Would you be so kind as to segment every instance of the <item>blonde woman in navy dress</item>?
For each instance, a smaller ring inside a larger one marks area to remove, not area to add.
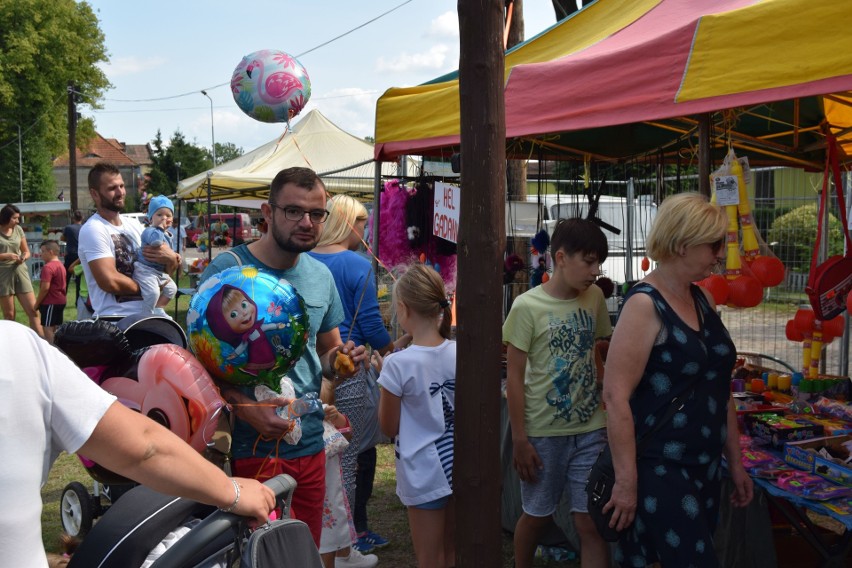
[[[660,207],[647,242],[648,255],[657,262],[657,267],[628,293],[613,334],[604,375],[604,399],[608,415],[607,424],[616,477],[612,498],[604,510],[614,509],[612,526],[627,530],[619,542],[615,557],[622,567],[643,567],[658,562],[663,568],[718,567],[712,539],[716,527],[721,495],[721,459],[724,454],[735,487],[730,499],[734,506],[744,507],[752,500],[753,483],[741,465],[736,416],[730,397],[730,377],[736,354],[734,345],[715,309],[711,295],[692,283],[707,277],[723,257],[727,222],[726,213],[699,194],[688,193],[667,197]],[[653,435],[642,456],[636,456],[636,441],[662,417],[672,399],[694,387],[684,407]]]

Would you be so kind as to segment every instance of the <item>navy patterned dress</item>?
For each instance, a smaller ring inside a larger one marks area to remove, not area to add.
[[[677,412],[651,439],[637,462],[638,480],[636,520],[619,542],[615,557],[622,567],[642,567],[659,561],[664,568],[718,567],[712,537],[716,527],[720,501],[721,480],[720,461],[727,434],[727,414],[731,373],[736,357],[735,348],[725,327],[699,288],[692,284],[691,291],[700,324],[698,332],[691,328],[678,316],[656,289],[641,282],[629,292],[626,299],[635,294],[646,294],[651,297],[662,324],[643,375],[630,401],[637,437],[648,431],[664,414],[670,402],[697,381],[697,385],[681,411]]]

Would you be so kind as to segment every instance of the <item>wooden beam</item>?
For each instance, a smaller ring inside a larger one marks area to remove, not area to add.
[[[502,483],[499,451],[500,433],[500,402],[502,302],[502,253],[505,248],[504,204],[506,172],[503,44],[503,0],[458,0],[460,43],[459,73],[461,165],[460,225],[457,262],[457,357],[455,460],[454,475],[456,555],[455,566],[491,568],[502,565],[500,502]]]
[[[708,197],[711,195],[710,181],[711,163],[710,164],[711,155],[710,114],[706,113],[700,115],[698,119],[699,127],[698,161],[699,179],[699,192]]]

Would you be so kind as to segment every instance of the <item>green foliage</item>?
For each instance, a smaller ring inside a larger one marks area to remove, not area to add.
[[[241,147],[236,147],[234,143],[229,142],[224,144],[217,143],[215,144],[217,165],[225,163],[242,156],[245,153]],[[212,155],[211,160],[212,162]]]
[[[764,207],[755,206],[752,210],[753,219],[756,226],[761,235],[766,236],[770,228],[776,219],[789,212],[794,208],[790,207],[782,208]]]
[[[170,195],[175,194],[179,176],[181,180],[208,170],[212,163],[207,149],[195,145],[188,142],[180,131],[176,131],[172,136],[166,148],[163,142],[161,133],[158,129],[156,137],[152,144],[152,168],[147,177],[146,189],[150,195]]]
[[[82,102],[94,104],[110,84],[97,63],[108,61],[103,34],[99,28],[97,17],[88,3],[71,0],[0,0],[0,118],[0,201],[18,201],[20,196],[19,176],[18,129],[20,125],[25,200],[55,199],[51,159],[67,150],[67,87],[73,81],[78,92],[84,93]],[[83,135],[88,130],[84,124]]]
[[[807,272],[809,268],[817,233],[817,224],[818,208],[816,204],[809,204],[797,208],[775,219],[766,238],[767,243],[779,243],[772,248],[788,268],[798,272]],[[835,216],[829,214],[829,228],[828,232],[829,256],[843,253],[843,236],[841,230],[841,224]]]

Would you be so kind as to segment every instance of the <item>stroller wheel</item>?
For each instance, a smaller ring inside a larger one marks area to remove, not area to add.
[[[85,487],[80,482],[71,482],[64,488],[60,503],[60,513],[63,530],[72,537],[82,537],[91,529],[94,517],[93,498]]]

